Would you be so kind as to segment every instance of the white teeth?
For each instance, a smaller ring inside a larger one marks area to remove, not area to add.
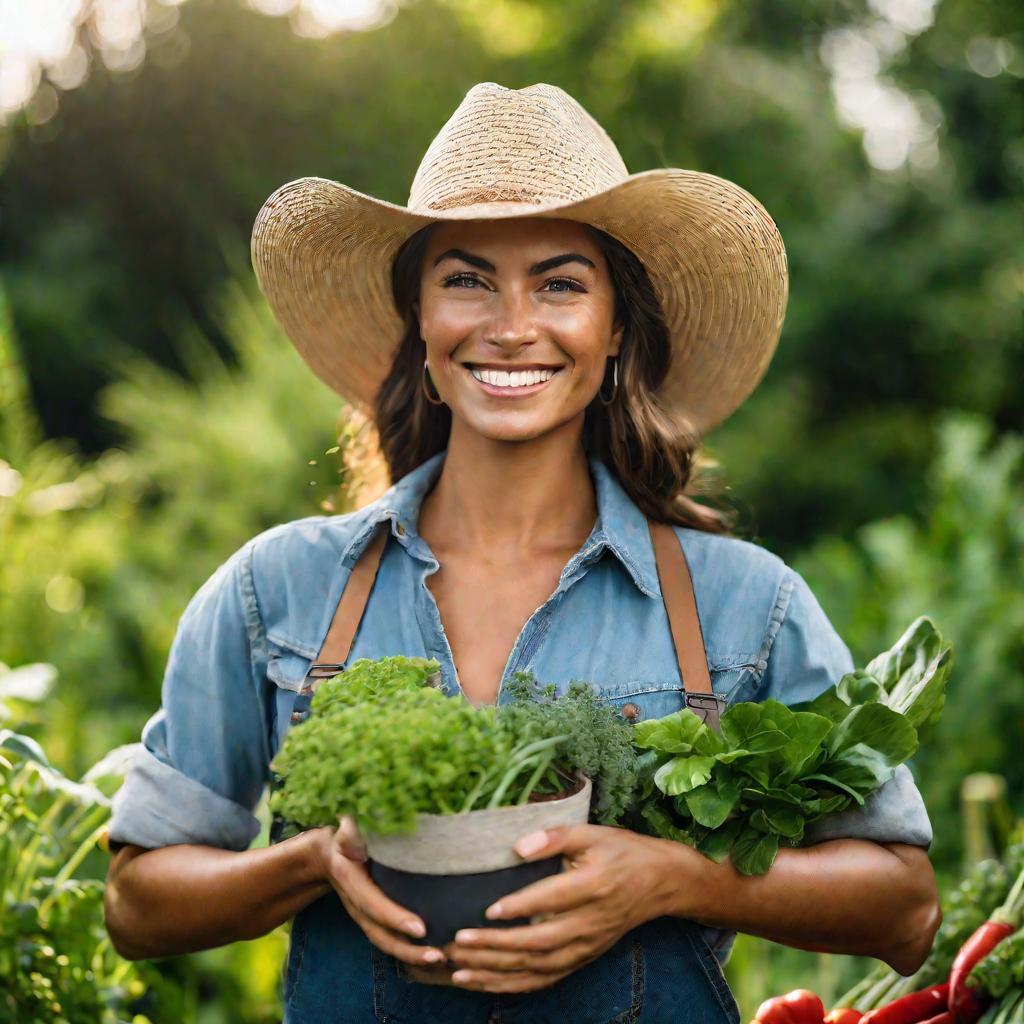
[[[477,380],[499,387],[523,387],[549,380],[557,371],[553,369],[518,371],[511,372],[500,370],[473,368],[469,370]]]

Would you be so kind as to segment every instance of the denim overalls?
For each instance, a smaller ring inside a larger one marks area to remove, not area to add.
[[[397,654],[437,658],[445,692],[458,697],[461,688],[436,604],[425,581],[440,565],[417,529],[420,504],[441,472],[444,451],[410,472],[373,503],[345,515],[307,517],[271,528],[246,542],[196,592],[181,617],[168,657],[160,708],[145,725],[134,765],[114,800],[109,841],[154,848],[183,842],[246,851],[262,827],[253,812],[271,778],[270,763],[289,727],[294,704],[316,660],[354,568],[380,526],[386,530],[386,547],[349,655],[351,660]],[[599,1024],[604,1021],[738,1020],[722,971],[735,933],[664,917],[641,926],[593,962],[546,990],[515,997],[409,983],[399,962],[374,949],[332,892],[296,915],[283,979],[289,1024],[489,1020]],[[682,681],[646,518],[605,464],[590,459],[599,516],[589,537],[564,568],[554,592],[528,619],[509,654],[501,684],[523,669],[562,692],[571,680],[586,680],[633,721],[670,714],[683,706]],[[791,704],[812,698],[853,668],[851,655],[802,577],[771,552],[744,540],[673,527],[689,567],[712,688],[729,703],[772,698]],[[813,835],[818,840],[844,836],[928,846],[931,826],[912,777],[905,767],[860,808],[825,820]]]

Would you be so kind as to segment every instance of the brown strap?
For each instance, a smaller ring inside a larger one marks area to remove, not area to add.
[[[722,700],[713,692],[706,658],[706,652],[688,564],[680,542],[671,525],[648,519],[662,594],[668,617],[687,706],[696,712],[712,728],[718,729]]]
[[[317,663],[323,663],[343,665],[347,659],[377,574],[388,534],[388,525],[385,521],[360,556],[353,568],[317,659]]]
[[[687,706],[693,710],[712,728],[718,729],[722,698],[714,694],[707,665],[705,648],[688,563],[672,526],[648,519],[662,595],[669,622]],[[309,668],[291,717],[297,721],[305,717],[312,694],[321,679],[336,675],[344,666],[375,580],[389,531],[385,522],[357,560],[345,587],[317,659]]]
[[[352,570],[341,596],[328,631],[315,662],[310,665],[292,713],[292,721],[305,719],[311,697],[321,679],[332,677],[341,671],[347,659],[377,574],[389,531],[386,520],[363,551]]]

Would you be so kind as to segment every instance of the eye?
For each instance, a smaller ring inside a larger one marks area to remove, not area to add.
[[[475,275],[465,272],[461,272],[449,276],[443,279],[443,287],[465,287],[466,285],[462,283],[455,284],[457,282],[467,282],[470,284],[484,284]]]
[[[570,291],[585,292],[585,288],[576,280],[569,278],[550,278],[545,283],[545,288],[549,285],[566,285],[566,288],[562,288],[552,289],[553,291],[560,292]]]

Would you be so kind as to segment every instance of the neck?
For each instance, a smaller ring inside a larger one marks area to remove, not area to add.
[[[597,515],[596,497],[581,439],[582,420],[536,439],[520,442],[494,441],[453,422],[447,452],[438,481],[422,502],[418,530],[439,555],[444,551],[502,553],[511,558],[567,548],[578,550],[592,529]]]

